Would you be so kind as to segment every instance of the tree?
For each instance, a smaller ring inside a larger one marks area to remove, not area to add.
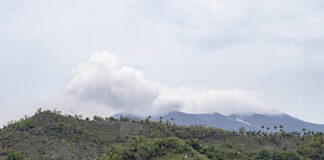
[[[192,141],[191,139],[191,145],[193,148],[194,149],[198,151],[199,151],[203,148],[202,147],[197,139],[193,139]]]
[[[263,149],[261,150],[257,153],[257,155],[255,159],[260,160],[267,160],[271,159],[271,154],[269,153],[270,152],[264,149]]]
[[[244,127],[240,127],[239,129],[239,133],[240,135],[244,135],[246,131]]]
[[[163,121],[163,117],[159,117],[159,123],[161,124]]]
[[[34,125],[32,121],[30,120],[25,120],[24,122],[27,127],[30,128],[34,128]]]
[[[40,114],[42,112],[42,108],[41,107],[37,109],[37,114]]]
[[[109,121],[117,121],[117,119],[116,119],[112,116],[110,116],[109,119]]]
[[[130,118],[126,117],[127,116],[120,115],[119,121],[120,119],[120,121],[129,122],[131,121]]]
[[[279,128],[280,128],[280,132],[283,132],[283,127],[284,129],[283,125],[280,125]]]
[[[151,116],[147,116],[149,117],[145,118],[145,123],[148,123],[146,124],[150,123]]]
[[[279,128],[282,129],[284,128],[283,125],[280,125]]]
[[[100,116],[96,116],[96,114],[93,118],[93,120],[98,121],[103,121],[103,120]]]
[[[6,159],[7,160],[23,160],[23,159],[18,153],[14,151],[10,151]]]

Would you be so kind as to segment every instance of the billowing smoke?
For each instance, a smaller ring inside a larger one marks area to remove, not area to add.
[[[262,101],[255,92],[250,92],[236,89],[228,90],[219,90],[211,89],[207,90],[201,89],[194,89],[187,87],[172,88],[162,84],[145,79],[143,73],[130,67],[124,66],[116,56],[105,52],[95,53],[88,62],[79,64],[73,69],[67,86],[65,95],[58,100],[61,106],[67,107],[71,111],[79,111],[91,113],[98,113],[109,115],[119,112],[125,112],[135,114],[141,116],[162,114],[171,111],[180,111],[192,113],[208,113],[217,112],[223,114],[249,114],[253,113],[266,114],[278,114],[276,110]]]

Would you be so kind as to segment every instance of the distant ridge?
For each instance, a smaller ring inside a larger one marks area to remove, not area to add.
[[[324,124],[317,124],[303,121],[299,119],[293,117],[286,114],[276,115],[267,115],[255,114],[247,116],[243,116],[234,114],[227,116],[218,113],[204,114],[193,114],[176,111],[172,111],[168,113],[160,116],[153,116],[151,119],[154,121],[159,121],[160,117],[163,117],[163,122],[169,121],[178,125],[190,126],[191,125],[202,125],[208,127],[212,127],[219,128],[227,130],[237,130],[241,127],[243,127],[247,130],[256,131],[260,130],[266,131],[269,126],[269,131],[278,131],[280,130],[279,126],[282,125],[285,131],[296,131],[301,132],[304,128],[308,131],[315,131],[324,132]],[[113,116],[118,119],[121,115],[126,117],[133,118],[141,118],[131,114],[124,113],[120,113]],[[261,128],[262,125],[265,128]],[[276,125],[277,129],[274,128]]]

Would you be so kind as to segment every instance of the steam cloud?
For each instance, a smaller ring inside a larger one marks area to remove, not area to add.
[[[80,110],[93,113],[110,114],[121,112],[130,113],[141,116],[161,114],[176,110],[191,113],[209,113],[216,112],[227,115],[230,114],[249,114],[253,113],[266,114],[276,114],[280,112],[265,103],[259,98],[257,93],[235,89],[227,90],[219,90],[211,89],[207,90],[201,89],[194,89],[187,87],[171,88],[166,85],[151,81],[144,78],[143,73],[130,67],[124,66],[116,56],[105,52],[95,53],[88,62],[80,64],[73,69],[67,86],[65,95],[59,99],[61,105],[68,107],[71,111]],[[75,108],[77,106],[80,108]]]

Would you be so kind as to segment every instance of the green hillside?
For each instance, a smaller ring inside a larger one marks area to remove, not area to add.
[[[201,126],[193,126],[187,127],[174,125],[172,122],[162,123],[162,116],[160,122],[152,122],[149,117],[143,120],[132,120],[123,116],[118,120],[112,117],[104,118],[96,116],[91,120],[84,118],[80,115],[62,115],[57,111],[43,111],[39,110],[34,116],[25,118],[17,122],[10,122],[0,130],[0,160],[10,159],[26,159],[43,160],[54,159],[59,160],[67,159],[84,160],[91,159],[106,160],[111,159],[140,160],[157,159],[155,160],[198,159],[230,159],[272,159],[276,160],[285,159],[297,160],[298,159],[324,159],[324,142],[322,133],[316,133],[308,132],[302,133],[294,132],[286,133],[283,128],[280,132],[272,133],[268,133],[265,128],[263,131],[246,132],[243,127],[237,132],[232,132],[214,128],[208,128]]]

